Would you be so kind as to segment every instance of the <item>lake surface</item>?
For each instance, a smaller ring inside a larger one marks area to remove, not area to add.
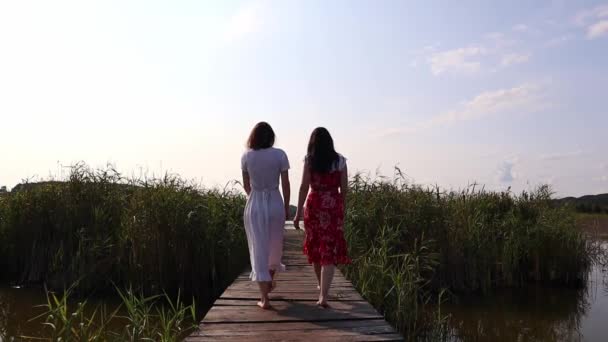
[[[38,289],[30,289],[2,286],[0,289],[0,341],[3,337],[12,336],[41,336],[42,330],[42,325],[38,322],[29,322],[30,319],[39,315],[45,312],[45,308],[36,308],[35,306],[42,304],[46,302],[46,298],[42,290]]]
[[[593,341],[608,341],[608,273],[596,264],[590,273],[586,289],[549,288],[533,285],[524,289],[496,291],[491,295],[462,297],[453,303],[447,303],[442,306],[442,312],[451,315],[450,326],[455,341]],[[608,244],[604,244],[603,248],[608,248]]]
[[[442,313],[451,315],[450,325],[455,341],[599,341],[608,341],[608,272],[595,265],[590,273],[587,286],[583,289],[550,288],[539,286],[529,286],[524,289],[499,291],[489,295],[482,296],[460,297],[457,302],[443,304]],[[36,306],[46,303],[46,298],[43,290],[34,288],[19,288],[0,285],[0,342],[3,336],[43,336],[43,319],[31,320],[46,310]],[[116,308],[119,304],[119,300],[115,298],[103,299],[109,309]],[[91,310],[103,302],[99,299],[89,299],[87,305]],[[114,331],[122,329],[118,321]],[[608,242],[603,247],[608,248]]]
[[[45,318],[33,319],[45,313],[47,309],[39,306],[46,304],[46,296],[43,288],[23,288],[14,286],[0,285],[0,342],[3,342],[3,338],[14,337],[18,340],[22,337],[36,337],[49,336],[45,332],[45,328],[43,324]],[[94,298],[87,299],[86,307],[92,312],[98,305],[105,304],[109,311],[117,308],[120,304],[119,298],[104,298],[103,300]],[[110,325],[112,330],[119,331],[124,323],[118,322],[117,319],[115,323]],[[124,314],[124,310],[119,312]]]

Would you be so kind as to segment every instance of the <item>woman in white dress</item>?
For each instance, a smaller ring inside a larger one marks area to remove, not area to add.
[[[251,269],[250,280],[258,282],[261,294],[261,300],[256,304],[265,310],[270,307],[268,294],[273,290],[275,273],[284,271],[285,267],[282,263],[283,237],[285,220],[289,212],[290,187],[288,174],[289,164],[287,156],[284,151],[273,147],[275,135],[270,125],[265,122],[260,122],[253,128],[247,143],[248,150],[244,153],[241,159],[241,165],[243,177],[243,184],[248,197],[244,213],[244,223],[247,236],[250,256]],[[278,190],[280,177],[284,199]]]

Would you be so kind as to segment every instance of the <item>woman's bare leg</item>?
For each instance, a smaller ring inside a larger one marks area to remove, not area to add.
[[[329,291],[334,274],[335,269],[335,265],[323,265],[321,268],[321,286],[319,300],[317,303],[320,306],[324,307],[328,307],[327,300],[328,302],[328,295]]]
[[[269,292],[272,292],[276,286],[275,276],[276,272],[277,271],[272,269],[270,270],[269,270],[271,277],[272,280],[271,280]]]
[[[316,263],[314,263],[314,269],[318,285],[317,284],[317,289],[320,290],[321,280],[321,268],[322,268],[320,264]]]
[[[263,309],[267,309],[270,308],[270,301],[268,295],[270,291],[271,283],[272,282],[258,282],[261,294],[261,300],[256,304]]]

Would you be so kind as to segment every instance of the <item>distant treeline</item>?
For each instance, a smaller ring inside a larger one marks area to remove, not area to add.
[[[577,212],[584,213],[603,213],[608,214],[608,194],[600,194],[596,195],[588,195],[576,198],[574,197],[567,197],[560,199],[555,200],[556,204],[572,206]]]

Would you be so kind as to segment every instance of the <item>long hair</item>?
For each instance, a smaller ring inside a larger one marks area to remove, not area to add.
[[[308,164],[312,171],[323,173],[331,171],[333,166],[338,162],[339,155],[335,150],[333,140],[328,130],[323,127],[317,127],[312,131],[310,138],[307,151],[307,157]]]
[[[255,125],[251,132],[247,141],[247,147],[254,150],[269,148],[274,145],[275,138],[275,134],[271,126],[266,122],[260,122]]]

